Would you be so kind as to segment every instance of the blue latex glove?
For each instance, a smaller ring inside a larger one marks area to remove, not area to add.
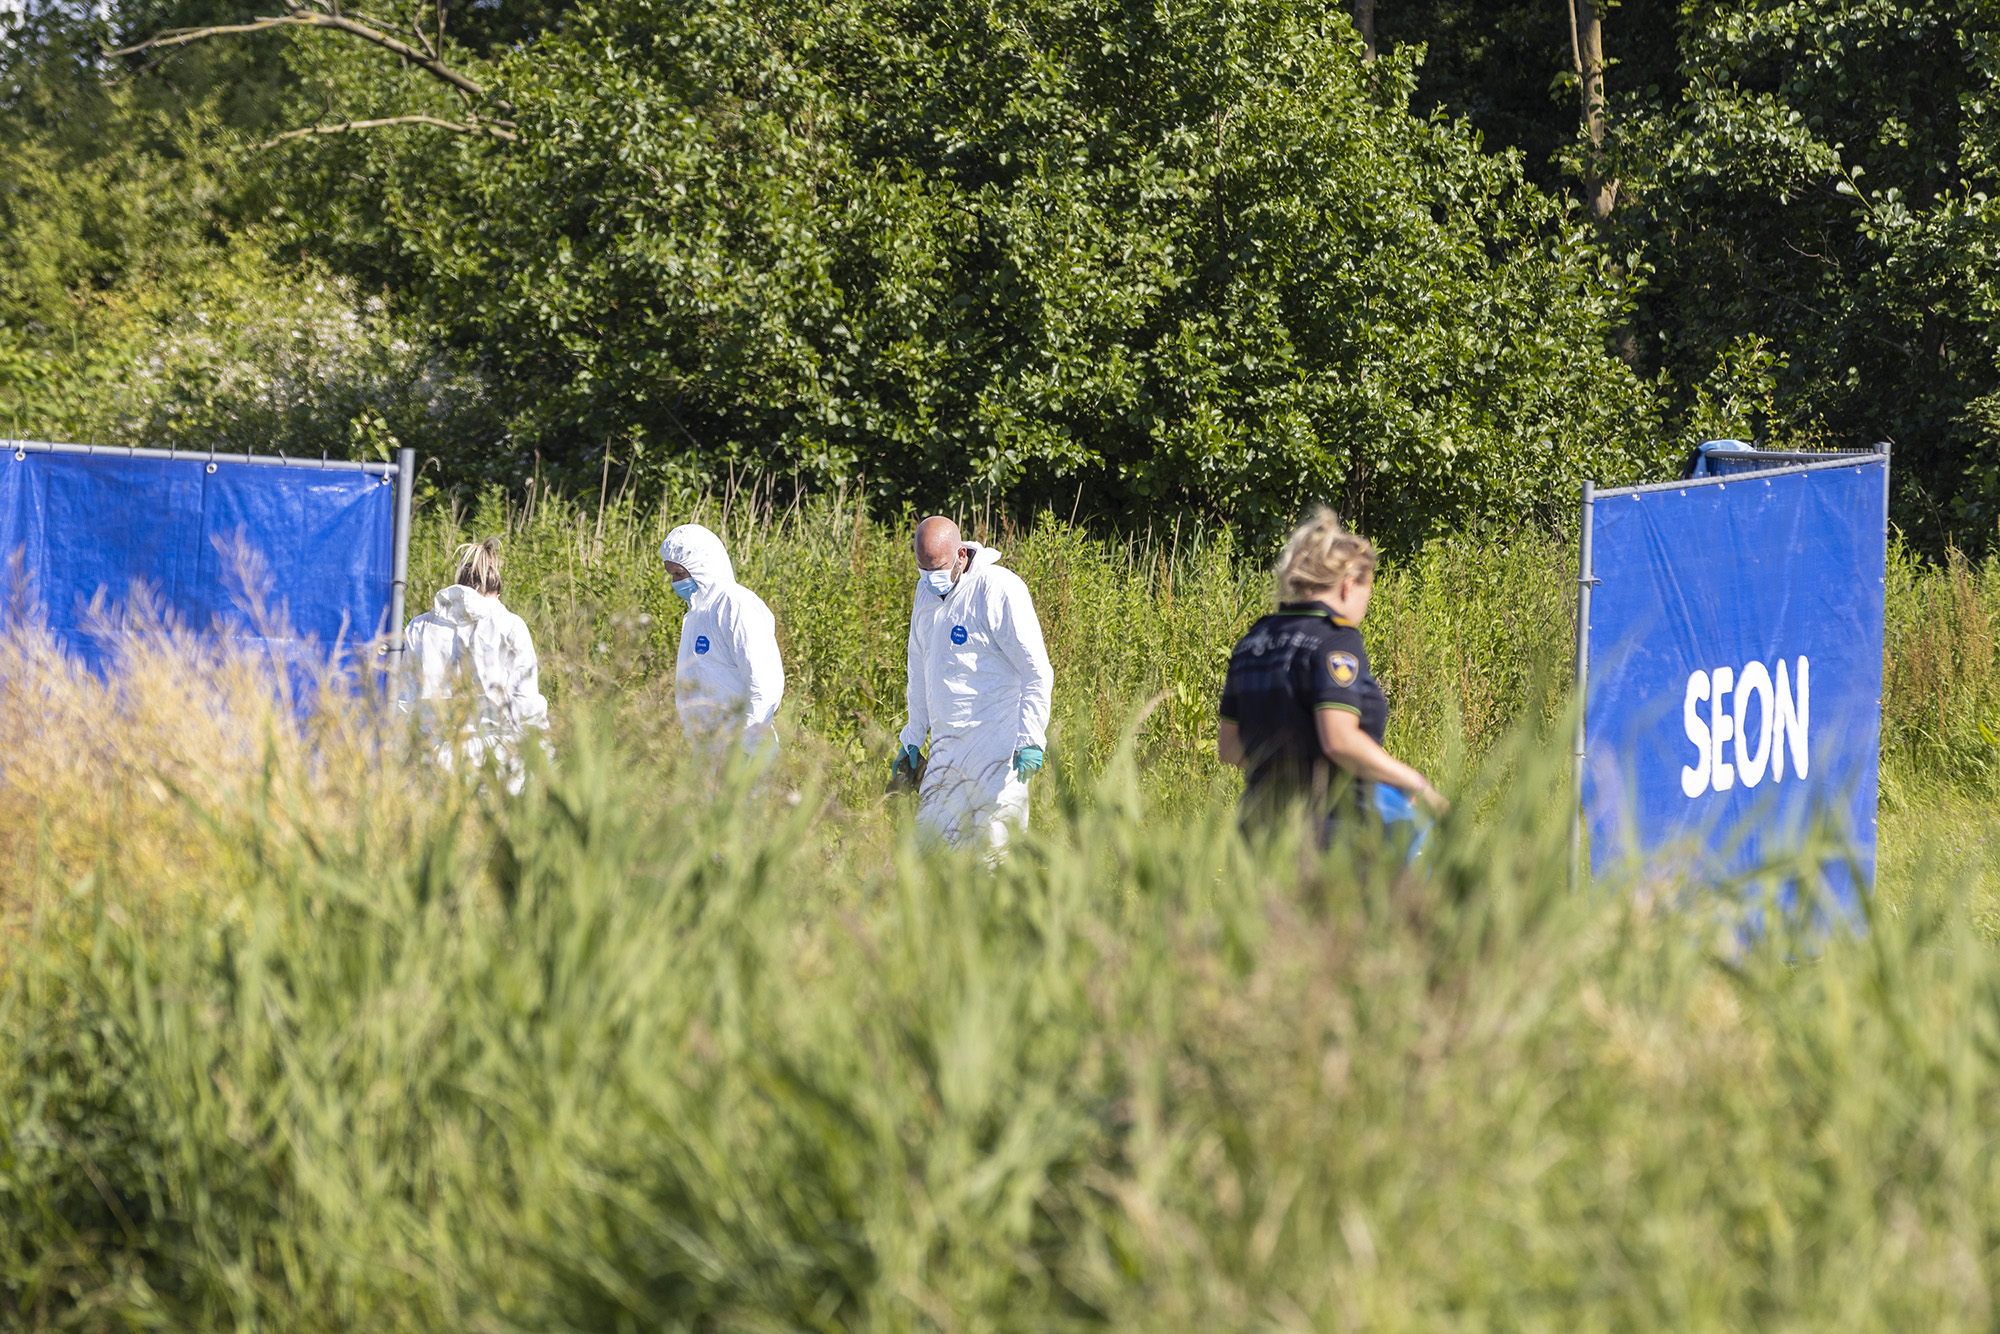
[[[1044,752],[1041,747],[1029,746],[1017,750],[1013,757],[1013,768],[1018,777],[1025,781],[1028,777],[1042,768],[1044,761]]]
[[[921,748],[916,745],[906,745],[899,750],[892,764],[888,790],[889,794],[912,793],[918,791],[924,764]]]
[[[1409,839],[1407,861],[1413,863],[1417,860],[1428,837],[1431,821],[1404,792],[1388,784],[1379,782],[1374,784],[1374,808],[1391,833],[1404,833]]]

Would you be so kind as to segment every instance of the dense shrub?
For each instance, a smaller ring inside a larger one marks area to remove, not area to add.
[[[585,8],[502,68],[524,139],[517,147],[460,155],[462,193],[422,221],[436,310],[535,395],[548,459],[594,459],[600,448],[648,473],[687,453],[823,480],[864,476],[877,497],[993,494],[1127,521],[1161,504],[1268,535],[1312,496],[1334,500],[1404,546],[1469,517],[1535,511],[1583,475],[1630,476],[1663,456],[1646,389],[1604,350],[1617,300],[1572,219],[1456,125],[1410,116],[1406,65],[1360,66],[1341,14],[1279,0],[1164,8],[1060,0],[989,7],[623,0]]]

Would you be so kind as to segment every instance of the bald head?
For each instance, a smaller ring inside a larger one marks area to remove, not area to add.
[[[939,569],[952,568],[957,562],[962,539],[961,531],[956,523],[944,516],[930,516],[921,521],[915,529],[914,547],[919,566],[924,569]]]

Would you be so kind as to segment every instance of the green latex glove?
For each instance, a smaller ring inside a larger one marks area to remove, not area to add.
[[[915,791],[920,784],[924,761],[921,748],[915,745],[906,745],[900,749],[893,763],[889,788],[890,792]]]

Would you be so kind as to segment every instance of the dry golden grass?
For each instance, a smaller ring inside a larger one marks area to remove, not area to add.
[[[0,914],[16,930],[50,895],[74,889],[96,874],[163,896],[209,892],[226,883],[251,831],[237,818],[254,809],[283,822],[356,821],[364,815],[392,824],[396,803],[411,798],[422,774],[395,761],[406,748],[407,728],[386,704],[378,680],[334,670],[308,645],[301,664],[289,669],[260,638],[217,638],[177,624],[140,595],[120,623],[92,629],[106,656],[102,674],[64,653],[55,637],[34,617],[18,618],[0,637],[0,872]],[[282,626],[266,629],[281,644]]]

